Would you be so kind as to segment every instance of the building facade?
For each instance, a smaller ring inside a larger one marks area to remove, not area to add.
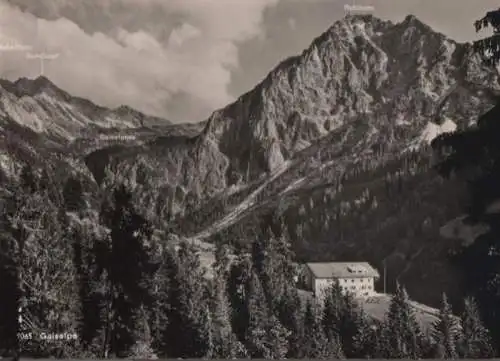
[[[329,263],[307,263],[305,269],[306,269],[304,282],[307,288],[314,293],[316,298],[321,297],[324,293],[334,282],[338,282],[344,292],[348,292],[357,298],[373,297],[376,293],[375,288],[375,280],[379,278],[379,272],[366,262],[352,262],[348,263],[344,262],[331,262]]]

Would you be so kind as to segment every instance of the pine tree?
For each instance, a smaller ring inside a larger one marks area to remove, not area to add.
[[[300,337],[298,342],[299,346],[299,352],[297,357],[302,358],[328,359],[332,358],[339,359],[344,357],[340,344],[335,338],[332,344],[326,335],[318,317],[318,312],[315,306],[308,300],[305,308],[303,320],[303,325]]]
[[[343,309],[343,303],[344,301],[342,288],[338,282],[334,282],[326,291],[323,300],[322,324],[324,329],[325,333],[330,337],[338,336],[341,332],[340,327]]]
[[[150,318],[147,312],[153,305],[152,284],[159,265],[154,256],[157,251],[152,240],[152,229],[150,224],[147,220],[137,213],[132,203],[132,194],[121,184],[113,191],[113,201],[111,205],[104,204],[101,213],[102,222],[110,230],[109,235],[103,244],[103,248],[107,248],[102,266],[106,270],[107,280],[107,292],[108,302],[106,307],[108,310],[105,343],[110,346],[108,350],[119,357],[130,355],[137,342],[144,342],[145,335],[137,332],[145,327],[137,325],[143,322],[142,317]]]
[[[236,259],[232,263],[230,267],[228,282],[228,287],[229,299],[231,307],[231,320],[232,328],[239,341],[245,343],[250,318],[249,313],[247,299],[247,286],[252,273],[252,264],[250,258],[243,252],[239,251],[236,255]]]
[[[268,321],[267,330],[268,334],[267,337],[267,342],[269,345],[269,353],[265,355],[266,358],[277,359],[284,359],[289,352],[289,337],[291,332],[283,326],[279,320],[276,316],[272,315]]]
[[[342,296],[342,309],[339,327],[340,332],[339,335],[343,351],[348,358],[354,357],[355,351],[354,345],[355,339],[359,332],[360,310],[351,293],[347,292]]]
[[[289,332],[282,326],[277,318],[272,313],[267,303],[260,279],[255,270],[248,281],[246,297],[247,307],[249,314],[249,320],[248,327],[245,338],[245,344],[251,358],[284,358],[288,350],[288,344],[287,339]]]
[[[316,311],[310,300],[307,301],[304,313],[302,331],[299,344],[299,348],[300,352],[297,358],[319,358],[321,349],[326,344],[323,330],[317,319]]]
[[[288,342],[289,344],[289,351],[286,358],[296,358],[299,353],[298,347],[300,335],[302,331],[303,324],[302,315],[302,303],[299,296],[297,288],[292,284],[290,284],[285,286],[284,294],[276,307],[276,312],[278,319],[281,323],[289,332]]]
[[[167,253],[168,261],[167,270],[169,279],[168,300],[169,311],[167,315],[168,323],[164,336],[165,352],[169,357],[195,358],[206,357],[213,348],[211,344],[211,332],[210,317],[208,313],[207,292],[203,269],[201,267],[198,252],[192,244],[181,243],[177,253],[171,250]]]
[[[392,299],[383,329],[384,334],[382,335],[383,351],[387,353],[384,357],[389,358],[409,358],[416,359],[421,357],[423,336],[412,308],[411,308],[406,290],[398,284],[394,295]]]
[[[322,323],[325,331],[331,343],[336,339],[338,339],[347,357],[351,357],[354,352],[353,346],[354,344],[354,338],[358,332],[358,310],[352,295],[349,293],[344,293],[339,283],[335,282],[327,290],[325,294]]]
[[[82,210],[85,206],[85,201],[83,197],[83,189],[81,181],[77,178],[72,176],[65,183],[63,189],[63,195],[65,206],[68,211],[77,211]]]
[[[464,310],[461,316],[462,338],[460,343],[461,355],[464,358],[487,358],[494,357],[494,352],[488,330],[486,328],[482,323],[479,311],[475,301],[471,298],[466,298],[464,302]]]
[[[291,245],[286,234],[281,230],[282,226],[274,215],[270,219],[265,218],[261,225],[260,236],[252,244],[252,264],[258,275],[261,280],[266,298],[270,305],[274,310],[284,296],[286,290],[290,291],[294,285],[295,269],[293,263],[293,253],[291,250]]]
[[[164,357],[168,356],[166,353],[167,348],[166,341],[167,328],[169,323],[168,317],[168,313],[170,309],[169,302],[169,258],[168,254],[172,251],[162,249],[161,255],[162,259],[159,263],[159,267],[154,279],[153,292],[154,299],[150,315],[151,334],[152,340],[151,345],[153,349],[158,356]]]
[[[353,337],[352,354],[351,354],[353,358],[374,358],[378,357],[378,344],[377,326],[374,322],[369,320],[366,314],[362,308],[357,314],[357,331],[354,337]]]
[[[251,358],[264,358],[270,354],[269,346],[266,343],[266,331],[269,314],[268,305],[265,298],[260,279],[255,272],[253,272],[247,286],[246,299],[247,307],[249,314],[249,319],[248,326],[245,337],[246,345]]]
[[[97,241],[99,237],[96,231],[100,228],[95,228],[93,224],[91,229],[83,225],[78,226],[74,225],[69,231],[68,240],[71,238],[74,256],[74,263],[76,271],[76,280],[79,298],[80,317],[78,321],[78,333],[81,344],[82,350],[86,357],[93,358],[99,357],[102,353],[103,333],[103,320],[101,308],[104,302],[102,292],[104,283],[100,282],[102,280],[99,268],[99,263],[95,255],[95,246],[100,243]]]
[[[229,252],[228,248],[219,244],[216,249],[216,259],[213,267],[214,273],[210,306],[212,318],[211,319],[213,349],[211,352],[211,357],[216,358],[235,358],[244,357],[246,353],[243,345],[237,340],[236,336],[233,332],[231,322],[231,311],[227,289],[227,284],[229,276],[228,272],[230,265]]]
[[[285,226],[280,221],[276,236],[271,238],[271,249],[269,255],[270,258],[274,259],[274,268],[270,277],[275,281],[272,286],[275,292],[267,292],[273,298],[271,301],[274,313],[280,322],[290,333],[288,340],[290,346],[287,357],[293,358],[298,352],[296,345],[301,331],[302,323],[302,303],[299,296],[297,286],[295,281],[296,277],[296,269],[293,260],[294,255],[291,249],[291,245],[288,234],[281,229]]]
[[[457,347],[460,336],[460,331],[458,321],[452,313],[451,305],[448,303],[446,295],[443,293],[442,305],[438,320],[433,324],[432,337],[438,352],[440,358],[458,358]]]

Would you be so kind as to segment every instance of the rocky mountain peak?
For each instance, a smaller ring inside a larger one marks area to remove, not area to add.
[[[292,57],[279,64],[259,85],[232,104],[212,114],[204,133],[219,144],[222,151],[243,169],[254,169],[253,175],[259,175],[270,163],[278,168],[277,158],[284,161],[319,138],[342,126],[347,126],[354,118],[369,117],[373,133],[386,126],[406,128],[405,132],[416,136],[439,111],[459,125],[467,123],[478,114],[478,104],[488,108],[490,99],[479,94],[472,82],[498,88],[499,79],[497,70],[482,64],[479,58],[471,52],[467,44],[460,44],[435,31],[411,14],[397,24],[370,16],[349,16],[335,23],[298,56]],[[269,150],[270,138],[277,139]],[[249,160],[248,154],[258,155]],[[272,154],[273,162],[265,154]],[[405,124],[411,124],[410,130]]]
[[[54,95],[61,96],[66,98],[70,96],[69,94],[64,91],[56,85],[50,80],[46,77],[42,75],[35,78],[30,78],[22,77],[13,82],[3,79],[0,80],[0,84],[4,89],[18,97],[24,97],[22,96],[32,97],[40,94],[44,92],[54,96]]]
[[[22,77],[15,81],[0,79],[0,118],[4,122],[27,128],[36,133],[45,135],[59,143],[66,143],[82,136],[88,128],[95,129],[133,129],[148,125],[168,125],[169,121],[156,117],[146,115],[127,106],[111,109],[95,104],[89,100],[71,95],[60,88],[44,75],[33,79]]]

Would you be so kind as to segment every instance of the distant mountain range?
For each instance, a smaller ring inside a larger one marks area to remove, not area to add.
[[[122,180],[136,190],[137,204],[160,225],[165,222],[176,236],[209,243],[215,238],[246,244],[252,239],[260,215],[277,211],[282,212],[299,260],[364,260],[380,268],[384,259],[389,273],[389,288],[398,279],[407,285],[410,294],[420,301],[436,305],[443,291],[458,293],[460,284],[448,259],[457,242],[439,237],[440,228],[449,220],[460,215],[464,185],[440,179],[432,169],[433,160],[429,145],[438,134],[472,126],[480,114],[491,108],[500,94],[499,74],[495,68],[485,66],[470,44],[458,43],[436,32],[411,15],[396,24],[370,16],[353,16],[337,22],[315,40],[302,54],[283,61],[255,88],[199,124],[172,124],[167,120],[145,115],[125,106],[109,109],[70,95],[42,76],[34,80],[0,81],[0,124],[2,136],[0,163],[5,181],[16,176],[23,162],[50,165],[59,178],[78,173],[87,183],[89,194],[115,180]]]

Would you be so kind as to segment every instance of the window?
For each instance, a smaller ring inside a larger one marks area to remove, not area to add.
[[[354,283],[356,281],[353,279],[351,279],[351,282]]]

